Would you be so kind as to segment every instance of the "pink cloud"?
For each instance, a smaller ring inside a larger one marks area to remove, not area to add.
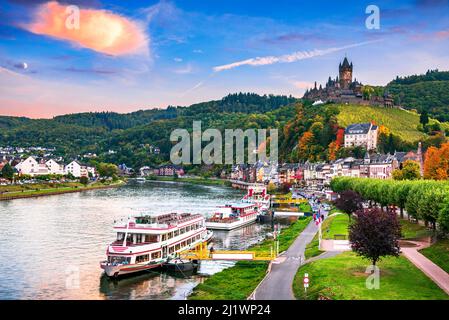
[[[41,5],[35,14],[33,22],[24,26],[25,29],[36,34],[46,35],[58,39],[68,41],[76,46],[87,48],[99,52],[115,56],[131,54],[148,54],[149,39],[145,32],[143,27],[137,22],[105,10],[91,9],[80,9],[79,18],[80,18],[79,29],[66,27],[66,21],[70,17],[71,11],[67,12],[67,6],[62,5],[55,1],[51,1]]]
[[[437,39],[445,39],[449,38],[449,30],[441,30],[443,31],[436,32],[435,35]]]
[[[292,83],[296,88],[301,89],[309,89],[313,87],[315,83],[303,81],[295,81]]]

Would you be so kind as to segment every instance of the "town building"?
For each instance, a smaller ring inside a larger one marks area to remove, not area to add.
[[[80,164],[77,160],[75,160],[66,165],[64,171],[66,175],[70,174],[74,176],[76,178],[85,177],[89,177],[89,171],[94,173],[95,175],[95,170],[91,170],[93,169],[91,168],[88,169],[88,166]]]
[[[60,164],[54,160],[52,159],[49,160],[45,162],[45,163],[48,169],[48,174],[52,174],[63,175],[64,173],[64,165]]]
[[[30,176],[38,175],[40,170],[38,161],[34,158],[34,157],[30,156],[15,166],[15,168],[19,174],[20,175],[32,175]]]
[[[378,138],[378,126],[374,125],[371,123],[359,123],[350,125],[345,129],[344,138],[344,148],[355,147],[363,147],[367,150],[374,150],[377,148]]]
[[[183,176],[185,173],[182,167],[176,165],[172,165],[168,164],[170,165],[164,165],[160,166],[153,171],[155,175],[160,176],[175,176],[175,175],[179,176]]]

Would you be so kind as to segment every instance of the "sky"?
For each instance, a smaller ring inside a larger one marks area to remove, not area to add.
[[[0,115],[24,116],[34,118],[50,118],[56,115],[93,111],[111,111],[123,113],[144,109],[184,106],[199,102],[220,99],[230,93],[241,92],[254,92],[260,94],[280,94],[301,97],[306,89],[313,86],[314,81],[324,84],[330,76],[335,77],[338,72],[338,65],[346,55],[354,65],[354,76],[364,84],[384,85],[396,77],[422,73],[430,69],[449,70],[449,0],[368,1],[358,0],[335,1],[249,0],[185,0],[181,1],[103,0],[66,0],[62,1],[28,0],[0,0]],[[368,29],[365,22],[373,12],[366,9],[370,4],[379,7],[379,29]]]

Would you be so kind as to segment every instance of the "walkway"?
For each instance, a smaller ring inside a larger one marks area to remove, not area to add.
[[[318,230],[319,229],[312,220],[304,230],[296,239],[286,252],[272,263],[271,270],[256,290],[254,296],[254,300],[295,300],[295,299],[292,289],[292,284],[296,273],[304,260],[304,253],[306,245],[311,242]]]
[[[422,242],[412,241],[407,241],[416,244],[416,247],[401,247],[401,250],[404,256],[408,259],[418,268],[424,273],[449,295],[449,274],[447,273],[437,265],[420,253],[418,250],[424,248],[429,245]]]

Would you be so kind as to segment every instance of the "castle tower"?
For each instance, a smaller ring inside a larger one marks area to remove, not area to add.
[[[352,78],[353,66],[352,61],[350,64],[349,62],[347,58],[348,57],[345,57],[343,63],[340,63],[339,67],[339,71],[340,87],[345,90],[349,89],[350,85],[352,82]]]
[[[420,166],[420,174],[422,178],[424,175],[424,156],[422,150],[422,144],[420,141],[418,145],[417,155]]]

